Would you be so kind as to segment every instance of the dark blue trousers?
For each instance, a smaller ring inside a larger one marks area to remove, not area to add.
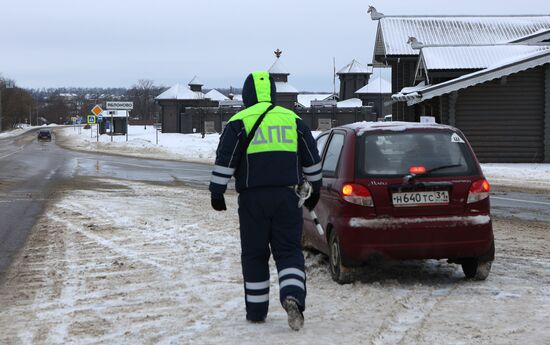
[[[297,207],[298,198],[292,189],[288,187],[264,187],[245,190],[239,196],[239,210],[241,245],[242,252],[241,259],[244,281],[247,319],[255,321],[265,319],[268,311],[269,301],[269,269],[268,262],[272,251],[278,272],[281,304],[288,296],[295,298],[303,311],[305,309],[306,281],[301,243],[303,220],[302,209]]]

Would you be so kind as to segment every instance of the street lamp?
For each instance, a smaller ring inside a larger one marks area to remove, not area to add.
[[[2,110],[2,104],[1,87],[0,90],[0,131],[1,133],[3,129],[2,126],[3,117]],[[7,80],[6,79],[5,84],[6,89],[10,89],[13,88],[13,83],[11,80]]]

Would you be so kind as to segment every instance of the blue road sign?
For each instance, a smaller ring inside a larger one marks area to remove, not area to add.
[[[97,122],[100,123],[103,121],[103,116],[98,116],[97,118]]]

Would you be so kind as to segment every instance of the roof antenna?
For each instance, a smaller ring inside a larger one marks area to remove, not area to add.
[[[417,38],[410,36],[408,39],[407,44],[410,44],[412,49],[418,50],[424,47],[424,44],[421,42],[417,40]]]
[[[373,20],[379,20],[385,17],[386,16],[382,13],[378,12],[374,6],[370,5],[369,6],[367,13],[370,13],[372,21]]]

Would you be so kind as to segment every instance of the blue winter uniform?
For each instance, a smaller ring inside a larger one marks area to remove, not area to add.
[[[242,254],[241,258],[244,280],[247,319],[257,321],[265,319],[268,311],[269,295],[269,272],[268,261],[272,250],[278,271],[281,303],[289,296],[295,299],[303,312],[305,307],[306,287],[306,278],[301,243],[303,221],[301,208],[298,208],[298,197],[291,187],[302,184],[305,178],[312,184],[314,192],[318,193],[321,186],[321,167],[319,154],[314,140],[308,127],[294,112],[278,106],[267,112],[246,152],[243,151],[247,136],[256,121],[271,105],[275,98],[275,84],[267,72],[253,72],[247,79],[243,88],[243,102],[248,107],[231,118],[221,136],[209,189],[214,197],[225,192],[230,179],[234,176],[236,180],[236,188],[239,193],[239,216]]]

